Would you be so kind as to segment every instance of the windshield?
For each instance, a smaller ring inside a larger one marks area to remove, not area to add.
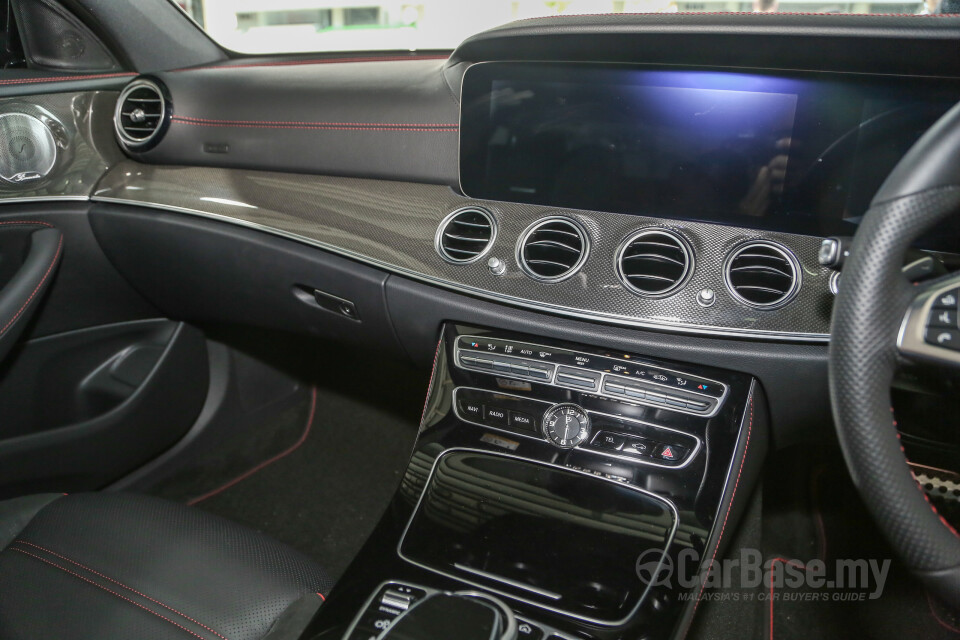
[[[449,50],[471,35],[514,20],[547,16],[606,13],[748,12],[789,12],[902,14],[956,13],[960,0],[868,0],[864,2],[833,2],[828,0],[535,0],[356,0],[173,0],[213,38],[226,48],[244,53],[275,53],[348,51]]]

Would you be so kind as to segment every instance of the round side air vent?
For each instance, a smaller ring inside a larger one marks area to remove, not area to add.
[[[446,261],[454,263],[471,263],[482,257],[492,245],[496,236],[496,219],[486,210],[479,208],[464,208],[449,214],[441,223],[436,234],[435,243],[436,250]]]
[[[801,270],[796,257],[785,247],[771,242],[757,241],[740,245],[728,255],[724,269],[724,276],[727,286],[735,298],[741,302],[753,307],[770,309],[780,307],[791,301],[800,288]]]
[[[672,294],[684,285],[693,271],[694,263],[693,251],[686,240],[675,232],[659,229],[646,229],[638,232],[626,239],[618,252],[616,265],[620,280],[629,290],[641,296],[659,298]]]
[[[114,115],[115,130],[122,145],[129,150],[142,151],[158,142],[169,121],[170,113],[169,105],[160,86],[156,82],[146,79],[138,79],[127,86],[119,96]]]
[[[585,230],[574,220],[563,217],[549,217],[538,221],[526,229],[517,244],[517,260],[524,272],[531,277],[546,282],[559,282],[574,275],[583,265],[589,255],[589,239]]]

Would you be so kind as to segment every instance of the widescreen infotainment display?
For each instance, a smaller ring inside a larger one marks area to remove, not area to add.
[[[461,187],[470,197],[672,218],[703,220],[816,235],[852,234],[884,178],[917,138],[960,97],[958,86],[940,82],[885,80],[826,74],[789,77],[724,71],[664,70],[607,65],[524,63],[486,63],[469,68],[464,80],[461,129]]]

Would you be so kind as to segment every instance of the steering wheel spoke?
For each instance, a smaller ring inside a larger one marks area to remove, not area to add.
[[[960,274],[940,280],[928,286],[914,298],[905,315],[897,339],[897,347],[904,356],[947,366],[960,367]]]

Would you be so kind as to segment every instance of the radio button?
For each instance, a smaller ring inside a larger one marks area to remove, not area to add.
[[[491,426],[504,427],[508,426],[507,410],[501,408],[484,405],[483,410],[483,422]]]

